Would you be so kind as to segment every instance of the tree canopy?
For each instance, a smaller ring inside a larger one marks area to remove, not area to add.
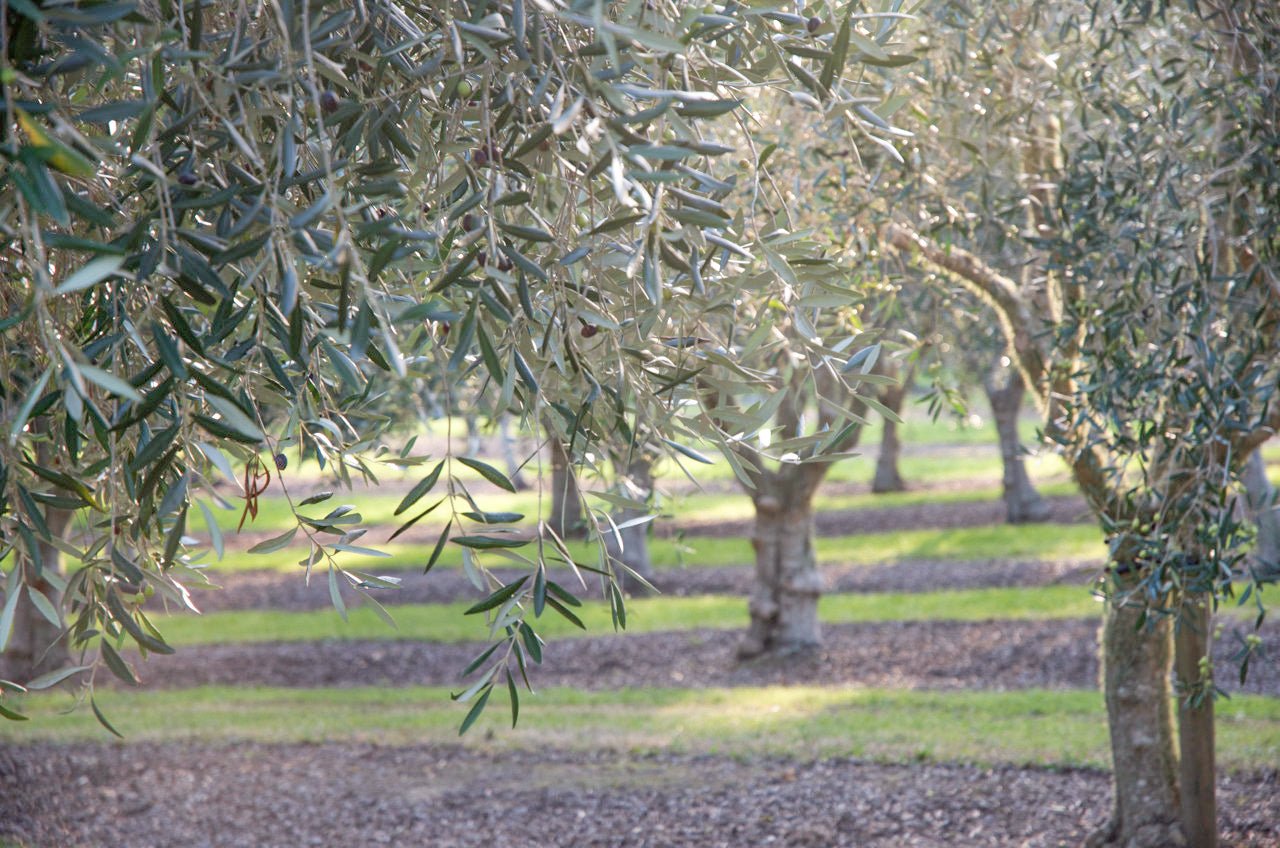
[[[822,4],[805,17],[757,3],[704,10],[679,3],[522,2],[371,3],[59,4],[25,0],[6,6],[0,63],[5,115],[0,161],[0,234],[6,287],[0,293],[0,424],[0,534],[9,566],[0,648],[25,608],[67,630],[76,659],[36,682],[44,686],[101,664],[128,681],[134,676],[119,650],[129,641],[147,653],[171,651],[142,607],[148,585],[169,603],[194,607],[186,583],[203,579],[208,557],[185,532],[192,508],[204,512],[218,554],[217,486],[230,482],[250,521],[261,493],[287,486],[284,448],[294,446],[343,479],[376,477],[380,463],[424,467],[425,475],[400,506],[408,525],[440,506],[452,517],[438,543],[507,551],[530,564],[528,577],[495,590],[480,606],[502,650],[480,658],[480,706],[499,676],[540,653],[526,614],[550,607],[571,618],[572,594],[547,581],[543,559],[566,554],[554,537],[513,533],[516,517],[487,514],[454,477],[455,460],[502,487],[506,476],[477,459],[378,453],[397,380],[416,377],[481,385],[487,408],[545,417],[578,445],[646,424],[677,450],[689,426],[679,413],[698,370],[720,367],[724,313],[749,296],[789,308],[808,291],[787,256],[813,254],[736,193],[756,177],[756,162],[729,163],[728,122],[748,120],[743,103],[762,89],[782,88],[862,132],[879,133],[862,105],[883,97],[880,69],[894,66],[900,2],[869,15],[848,4]],[[306,570],[326,572],[339,611],[348,592],[365,598],[390,581],[343,567],[341,554],[362,549],[359,513],[314,498],[292,499],[297,526],[258,549],[303,544]],[[75,563],[67,579],[54,567],[59,555]],[[813,339],[816,358],[841,355]],[[771,261],[744,276],[758,253]]]

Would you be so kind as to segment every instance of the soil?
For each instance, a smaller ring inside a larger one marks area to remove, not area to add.
[[[1109,812],[1109,776],[1103,771],[932,764],[893,765],[849,759],[805,761],[623,750],[570,751],[379,745],[362,742],[276,745],[229,740],[223,743],[22,744],[0,749],[0,838],[25,846],[305,846],[309,845],[556,846],[1052,846],[1077,845]],[[827,627],[820,652],[741,664],[734,659],[735,634],[709,630],[582,637],[551,642],[532,682],[600,690],[629,686],[853,685],[926,689],[1079,688],[1097,683],[1096,620],[845,624]],[[146,686],[167,687],[207,684],[313,686],[449,684],[483,646],[390,641],[198,646],[139,665]],[[1083,589],[1093,570],[1071,562],[912,562],[827,569],[828,589],[855,592],[1075,583]],[[1219,776],[1220,823],[1224,846],[1280,846],[1280,774],[1272,771]],[[227,577],[228,589],[198,593],[203,609],[257,608],[312,609],[330,605],[326,585],[305,586],[297,574],[245,573]],[[1000,504],[964,505],[822,519],[827,534],[897,526],[959,526],[999,520]],[[662,571],[659,588],[673,595],[747,592],[749,567]],[[404,589],[386,594],[388,602],[435,602],[476,596],[464,575],[444,570],[425,577],[407,574]],[[1247,691],[1280,696],[1280,665],[1254,667]],[[1066,499],[1054,509],[1076,510]]]
[[[909,560],[885,565],[845,565],[822,569],[828,592],[900,592],[995,587],[1014,587],[1074,583],[1083,588],[1097,572],[1097,566],[1070,561],[1061,562]],[[219,588],[193,588],[193,599],[202,612],[238,609],[314,610],[332,607],[327,580],[313,578],[308,585],[300,572],[255,571],[213,576],[220,581]],[[438,603],[478,599],[482,594],[460,570],[437,569],[426,575],[415,572],[395,572],[402,581],[398,589],[379,590],[375,597],[384,605]],[[662,569],[652,582],[663,595],[686,596],[705,594],[747,595],[752,579],[752,568],[741,566]],[[570,589],[581,586],[570,571],[553,569],[548,576]],[[527,573],[525,569],[491,568],[490,572],[503,583]]]
[[[503,845],[739,848],[743,846],[1017,846],[1033,848],[1076,844],[1108,814],[1109,777],[1098,771],[927,764],[889,765],[846,758],[804,762],[605,750],[589,752],[468,750],[441,746],[383,747],[368,744],[276,745],[231,742],[226,744],[34,745],[0,750],[0,836],[33,845],[137,848],[249,846],[429,845],[444,848]],[[1220,820],[1224,846],[1274,846],[1280,843],[1280,779],[1272,773],[1222,778],[1220,785]]]

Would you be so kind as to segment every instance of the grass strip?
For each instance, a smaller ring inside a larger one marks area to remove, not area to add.
[[[519,726],[512,731],[504,697],[497,698],[461,743],[475,748],[541,748],[652,750],[798,758],[850,756],[897,762],[932,761],[1107,767],[1109,753],[1101,694],[1082,690],[1024,690],[1015,692],[917,691],[806,686],[720,689],[637,689],[589,693],[557,687],[523,699]],[[352,741],[395,745],[454,742],[466,706],[451,702],[443,688],[386,689],[382,688],[307,689],[201,687],[175,691],[99,693],[99,704],[129,742],[252,740],[273,743]],[[1280,758],[1280,699],[1241,695],[1218,704],[1218,762],[1227,769],[1270,769]],[[30,697],[25,705],[37,718],[29,723],[0,723],[0,738],[8,742],[106,740],[106,735],[86,708],[70,712],[71,696],[60,694]]]
[[[814,500],[817,512],[918,507],[933,504],[958,504],[1000,500],[1000,486],[993,480],[962,488],[942,489],[923,489],[875,494],[869,492],[818,494]],[[678,523],[687,516],[700,522],[749,520],[755,516],[752,503],[745,494],[716,492],[683,494],[665,498],[660,507],[662,521]],[[397,517],[394,513],[404,495],[359,490],[339,493],[321,505],[301,508],[301,514],[318,518],[340,504],[350,504],[360,513],[367,527],[387,527],[386,535],[435,501],[428,496],[417,507]],[[535,515],[550,512],[549,500],[533,492],[488,494],[479,498],[480,505],[493,512],[513,512],[526,516],[524,523],[531,526]],[[245,529],[260,534],[284,531],[295,522],[286,498],[279,495],[259,497],[257,518],[245,524]],[[228,544],[234,544],[236,527],[240,517],[238,510],[214,513]],[[1076,487],[1064,478],[1043,482],[1038,489],[1046,496],[1070,496],[1077,492]],[[204,514],[197,509],[188,518],[190,532],[203,537],[208,533]],[[449,516],[443,507],[422,523],[421,527],[440,529]],[[607,512],[604,501],[590,499],[595,507]]]
[[[1106,551],[1096,524],[987,525],[978,527],[904,530],[816,539],[816,552],[823,565],[880,564],[911,559],[1096,561],[1105,558]],[[650,542],[651,557],[656,568],[750,565],[754,556],[749,540],[744,537],[688,537],[655,539]],[[381,557],[341,554],[341,565],[370,573],[423,568],[431,555],[433,543],[378,545],[379,539],[364,538],[359,544],[380,549],[389,556]],[[231,553],[210,567],[219,572],[258,569],[297,571],[299,560],[306,557],[307,549],[297,546],[266,554]],[[589,564],[600,561],[600,549],[595,543],[569,543],[575,560]],[[453,544],[447,546],[436,567],[461,567],[462,550]],[[502,565],[498,554],[488,554],[487,565]],[[536,548],[529,544],[517,552],[536,555]]]
[[[450,604],[402,605],[389,608],[398,626],[394,630],[368,609],[349,609],[346,623],[333,609],[292,612],[269,610],[244,610],[153,618],[168,642],[178,645],[327,640],[373,640],[406,639],[436,642],[461,642],[488,639],[488,628],[482,615],[464,616],[470,602]],[[821,620],[828,623],[943,620],[958,621],[1060,619],[1100,615],[1101,606],[1084,587],[1066,585],[1028,588],[1000,588],[914,593],[840,594],[823,596],[818,607]],[[638,633],[693,629],[743,629],[748,622],[745,597],[710,596],[642,598],[627,602],[627,633]],[[546,639],[613,633],[608,604],[592,601],[575,610],[588,629],[581,630],[548,608],[534,626]]]

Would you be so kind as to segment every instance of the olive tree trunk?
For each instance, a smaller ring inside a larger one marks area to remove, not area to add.
[[[621,528],[615,533],[603,527],[605,542],[609,555],[631,570],[621,573],[622,587],[632,594],[647,592],[645,582],[652,583],[654,572],[649,545],[651,522],[644,522],[628,526],[622,526],[643,518],[648,514],[646,510],[634,508],[621,508],[613,516],[613,522]],[[648,500],[653,490],[652,462],[649,457],[636,455],[627,465],[626,474],[631,495],[637,500]]]
[[[750,625],[737,654],[744,659],[767,653],[788,654],[812,649],[820,645],[821,635],[817,608],[823,585],[814,550],[813,537],[813,489],[804,484],[802,475],[782,472],[766,476],[753,496],[756,514],[752,543],[755,551],[755,579],[749,602]]]
[[[584,528],[584,522],[580,492],[570,459],[563,445],[554,434],[549,433],[549,450],[552,475],[551,486],[551,512],[549,524],[556,534],[563,538],[582,535]]]
[[[517,441],[512,432],[511,418],[509,414],[503,413],[498,419],[500,445],[503,461],[507,470],[508,477],[516,491],[528,491],[529,485],[522,472],[522,464],[517,457],[516,448]]]
[[[1050,517],[1049,505],[1036,490],[1027,473],[1018,431],[1018,420],[1025,392],[1023,378],[1016,368],[1005,367],[992,370],[984,381],[984,390],[991,407],[998,435],[1003,469],[1003,497],[1006,507],[1007,523],[1014,524],[1044,521]]]
[[[907,487],[899,468],[901,445],[897,423],[889,417],[882,417],[883,427],[880,447],[871,488],[873,493],[904,491]],[[885,386],[880,390],[878,399],[883,405],[896,414],[900,413],[907,391],[908,376],[903,382]]]
[[[1260,448],[1252,452],[1246,464],[1242,478],[1245,486],[1249,511],[1257,529],[1257,540],[1253,555],[1259,576],[1272,579],[1280,578],[1280,511],[1277,507],[1275,492],[1267,477],[1265,464]]]
[[[56,609],[61,610],[61,594],[58,587],[63,581],[51,582],[47,577],[61,574],[59,549],[47,541],[39,541],[38,546],[41,563],[39,567],[28,556],[23,556],[18,567],[23,568],[23,579],[16,584],[22,595],[15,608],[12,631],[4,653],[0,658],[0,678],[25,683],[41,675],[69,665],[70,657],[63,627],[49,620],[32,602],[30,591],[40,592]],[[70,513],[64,510],[46,508],[45,522],[53,536],[62,537],[69,523]]]
[[[1117,590],[1107,602],[1101,637],[1103,680],[1113,763],[1114,799],[1111,820],[1087,840],[1089,848],[1170,848],[1187,845],[1182,831],[1178,760],[1175,738],[1171,677],[1173,654],[1172,626],[1167,618],[1151,617],[1144,623],[1142,603],[1125,604],[1125,592]]]
[[[1180,758],[1180,780],[1183,834],[1191,848],[1217,848],[1216,781],[1214,707],[1210,666],[1210,632],[1211,622],[1209,598],[1203,594],[1196,594],[1187,599],[1177,623],[1175,637],[1175,672],[1179,689],[1178,720]],[[1201,697],[1189,697],[1194,693]]]

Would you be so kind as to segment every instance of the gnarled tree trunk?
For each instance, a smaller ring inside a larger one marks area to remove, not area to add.
[[[907,487],[899,468],[901,445],[897,423],[889,417],[882,417],[883,429],[879,453],[871,488],[873,493],[904,491]],[[881,403],[895,414],[900,413],[907,391],[907,384],[910,380],[910,371],[902,382],[884,386],[880,390],[878,398]]]
[[[1140,604],[1125,605],[1125,592],[1116,591],[1107,603],[1101,639],[1105,699],[1110,733],[1114,779],[1114,800],[1112,818],[1085,843],[1092,848],[1170,848],[1187,845],[1182,831],[1178,760],[1174,739],[1173,693],[1171,683],[1173,651],[1172,626],[1168,619],[1153,617],[1140,624],[1144,612]]]
[[[1176,626],[1175,641],[1175,672],[1179,688],[1178,722],[1180,758],[1180,780],[1183,832],[1191,848],[1216,848],[1217,839],[1214,701],[1208,664],[1211,646],[1210,633],[1211,621],[1209,599],[1205,594],[1195,594],[1188,598]],[[1202,697],[1193,702],[1186,696],[1199,689]]]
[[[1280,579],[1280,511],[1277,507],[1275,492],[1267,477],[1265,463],[1260,448],[1253,451],[1246,464],[1242,478],[1246,491],[1249,511],[1257,529],[1257,540],[1253,556],[1259,576],[1274,579]]]
[[[549,431],[549,451],[552,474],[551,487],[551,513],[548,524],[562,538],[582,535],[585,526],[580,492],[570,459],[563,445],[555,434]]]
[[[652,583],[654,572],[649,546],[651,523],[647,522],[625,527],[620,526],[643,517],[648,513],[640,509],[622,508],[613,515],[613,521],[622,528],[615,534],[602,526],[605,536],[605,544],[610,555],[621,562],[645,581]],[[652,462],[647,456],[636,455],[627,465],[627,476],[632,495],[638,500],[648,500],[653,490]],[[646,585],[629,573],[623,572],[621,580],[623,588],[634,594],[648,591]]]
[[[22,683],[70,664],[70,654],[62,627],[54,624],[36,608],[25,585],[43,594],[56,609],[61,609],[61,595],[56,586],[46,578],[50,574],[60,574],[60,551],[50,543],[41,540],[38,544],[41,561],[39,570],[29,557],[22,557],[20,566],[25,573],[18,590],[23,593],[15,609],[12,632],[5,651],[0,657],[0,678]],[[69,524],[70,512],[48,507],[45,511],[45,522],[52,534],[61,538]]]
[[[498,419],[500,446],[503,459],[507,471],[508,477],[516,491],[526,491],[529,487],[528,481],[523,476],[521,463],[518,459],[516,453],[516,439],[512,432],[511,423],[511,415],[505,413],[500,415]]]
[[[787,654],[813,649],[820,644],[821,635],[817,608],[823,585],[814,550],[812,500],[815,487],[808,486],[801,475],[785,469],[767,476],[753,496],[756,512],[755,530],[752,542],[755,552],[755,579],[749,603],[750,625],[738,652],[740,658],[750,658],[766,653]]]
[[[1050,508],[1032,484],[1026,469],[1018,433],[1018,419],[1025,391],[1023,379],[1016,367],[993,368],[984,381],[984,389],[991,407],[997,430],[1003,467],[1003,495],[1008,523],[1014,524],[1043,521],[1050,517]]]

